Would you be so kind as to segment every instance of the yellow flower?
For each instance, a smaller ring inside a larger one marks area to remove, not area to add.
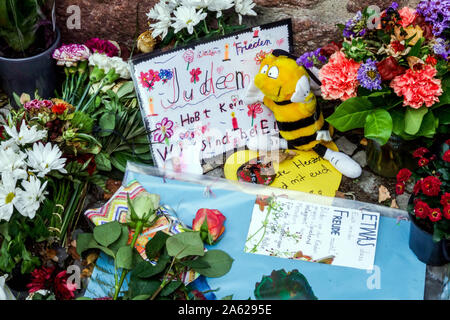
[[[410,26],[406,28],[402,28],[398,26],[397,26],[394,31],[396,37],[398,41],[402,41],[414,37],[409,43],[410,46],[414,46],[423,36],[423,31],[420,26]],[[404,32],[401,31],[403,30]]]

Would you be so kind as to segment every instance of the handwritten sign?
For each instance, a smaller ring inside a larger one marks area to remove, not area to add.
[[[254,207],[252,217],[244,252],[278,257],[369,270],[373,270],[380,217],[379,213],[307,203],[280,198],[258,198]]]
[[[145,124],[150,134],[149,138],[152,145],[153,158],[160,168],[176,145],[201,143],[201,159],[211,158],[245,145],[249,138],[259,135],[277,134],[276,122],[270,110],[260,104],[245,105],[242,99],[254,76],[258,72],[262,58],[275,49],[292,50],[291,20],[287,20],[242,31],[225,37],[162,53],[152,53],[138,57],[131,61],[132,73]]]
[[[325,196],[334,197],[342,179],[342,174],[335,169],[330,163],[319,156],[313,151],[299,151],[297,156],[290,160],[286,160],[279,165],[275,164],[276,176],[273,183],[269,186],[279,188],[293,190]],[[237,173],[238,169],[244,164],[258,157],[258,153],[250,150],[244,150],[233,154],[227,160],[224,167],[225,177],[229,180],[238,181]],[[326,146],[333,150],[338,150],[334,143],[330,143]]]

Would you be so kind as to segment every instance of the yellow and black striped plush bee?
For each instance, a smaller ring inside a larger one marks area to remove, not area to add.
[[[317,104],[317,99],[311,90],[310,77],[319,85],[321,84],[313,72],[297,64],[296,59],[293,55],[281,50],[275,50],[261,62],[261,67],[252,84],[249,88],[244,99],[245,103],[251,104],[262,101],[273,113],[278,125],[280,135],[285,141],[285,148],[303,151],[313,150],[333,165],[339,171],[347,177],[356,178],[361,175],[361,166],[345,154],[328,149],[323,143],[331,141],[332,129],[325,120],[321,111]],[[262,150],[267,149],[268,143],[262,143],[260,138],[257,144],[250,143],[248,148]]]

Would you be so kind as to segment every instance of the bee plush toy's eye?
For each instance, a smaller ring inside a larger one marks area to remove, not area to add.
[[[268,72],[268,77],[275,79],[277,79],[279,75],[279,69],[275,66],[273,66]]]
[[[263,66],[260,72],[263,74],[266,74],[269,67],[270,66],[266,65],[264,66]]]

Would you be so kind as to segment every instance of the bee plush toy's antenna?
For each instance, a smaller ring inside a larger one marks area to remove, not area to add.
[[[292,59],[296,61],[298,60],[298,57],[286,51],[279,49],[275,49],[277,50],[273,50],[272,55],[276,56],[274,57],[285,56]],[[305,67],[304,67],[310,77],[317,85],[321,86],[322,84],[321,82],[312,71]]]

